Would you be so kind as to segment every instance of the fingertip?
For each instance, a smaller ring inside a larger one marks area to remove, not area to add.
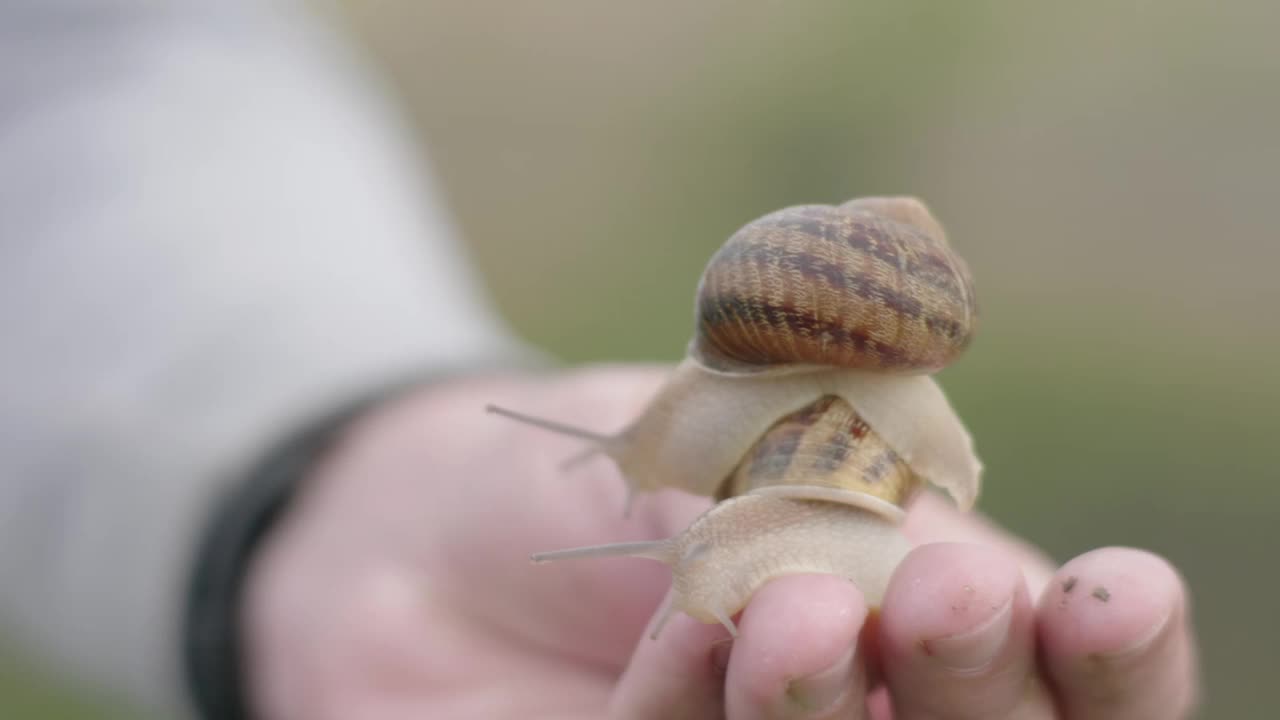
[[[1021,568],[1033,597],[1038,595],[1049,579],[1056,564],[1044,552],[1002,529],[978,512],[961,512],[936,493],[922,493],[911,507],[903,527],[904,533],[919,545],[945,542],[962,543],[998,547],[1008,552]]]
[[[789,653],[801,653],[805,662],[827,666],[846,650],[857,637],[867,615],[867,608],[861,593],[849,580],[832,575],[805,574],[782,577],[768,583],[758,591],[742,614],[741,622],[743,637],[750,635],[750,642],[764,648],[786,648]],[[820,668],[797,665],[793,669],[805,672]]]
[[[1131,548],[1112,547],[1091,551],[1072,560],[1061,568],[1040,600],[1041,640],[1050,654],[1062,657],[1075,657],[1091,655],[1120,656],[1137,652],[1152,643],[1178,614],[1185,600],[1184,584],[1176,570],[1164,559],[1150,552]]]
[[[954,543],[936,543],[917,547],[907,556],[894,575],[885,598],[882,627],[883,642],[899,650],[920,649],[920,644],[963,635],[997,620],[1008,611],[1023,581],[1016,562],[1005,553],[989,546]]]
[[[774,579],[755,594],[740,620],[741,637],[735,644],[729,667],[726,690],[729,713],[732,717],[804,717],[829,714],[838,708],[852,708],[861,704],[865,690],[864,665],[858,659],[857,643],[868,611],[860,591],[846,579],[828,575],[797,575]]]
[[[953,543],[940,543],[918,547],[904,560],[891,581],[882,610],[879,638],[884,677],[893,697],[895,709],[911,717],[943,713],[967,717],[1002,717],[1017,709],[1026,712],[1043,705],[1026,693],[1034,664],[1033,611],[1025,582],[1016,561],[1002,550],[988,546]]]
[[[1038,628],[1046,672],[1057,692],[1061,704],[1071,716],[1098,718],[1178,718],[1187,716],[1195,706],[1199,695],[1194,643],[1190,631],[1187,587],[1170,562],[1152,553],[1136,549],[1112,547],[1091,551],[1068,562],[1058,573],[1040,601]]]

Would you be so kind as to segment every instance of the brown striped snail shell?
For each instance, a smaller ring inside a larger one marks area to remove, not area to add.
[[[893,570],[910,547],[898,529],[905,506],[925,481],[947,491],[962,509],[970,509],[978,494],[981,468],[968,433],[929,373],[954,360],[970,341],[977,312],[968,271],[925,206],[915,198],[865,198],[837,206],[799,206],[778,211],[744,226],[713,256],[698,287],[697,328],[689,353],[638,419],[615,435],[606,435],[490,406],[490,411],[590,442],[584,457],[600,451],[616,462],[629,487],[628,509],[636,493],[671,487],[715,498],[718,503],[671,539],[570,549],[533,555],[535,561],[614,555],[648,557],[673,567],[673,592],[655,627],[654,636],[674,609],[706,622],[720,622],[736,635],[732,617],[767,580],[786,574],[823,571],[851,579],[873,607],[879,604]]]
[[[707,368],[722,372],[765,372],[793,366],[826,366],[894,372],[926,372],[939,370],[959,356],[972,338],[976,309],[967,265],[949,247],[939,225],[920,202],[912,198],[871,198],[851,201],[839,207],[817,205],[790,207],[753,221],[734,234],[712,257],[701,279],[697,295],[696,333],[689,354]]]

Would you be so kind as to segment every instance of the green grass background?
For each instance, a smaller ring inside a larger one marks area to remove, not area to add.
[[[1280,546],[1280,474],[1277,470],[1280,248],[1274,213],[1280,181],[1280,54],[1270,36],[1280,12],[1264,3],[1135,2],[1058,4],[886,2],[421,3],[351,1],[332,13],[364,42],[424,146],[495,303],[518,334],[569,362],[678,359],[689,335],[693,286],[706,258],[739,224],[778,207],[878,193],[918,193],[931,204],[974,269],[983,320],[975,346],[940,378],[973,432],[988,470],[981,508],[1062,560],[1096,546],[1119,544],[1150,548],[1174,560],[1192,588],[1207,689],[1206,718],[1265,718],[1280,657],[1280,637],[1270,613],[1280,592],[1275,555]],[[38,675],[12,650],[0,665],[0,718],[131,717],[117,706]]]

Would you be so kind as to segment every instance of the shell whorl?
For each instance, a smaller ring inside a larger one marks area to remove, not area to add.
[[[822,366],[895,372],[933,372],[950,363],[966,348],[976,327],[976,304],[967,265],[949,248],[940,225],[917,199],[888,197],[858,199],[839,206],[809,205],[786,208],[753,221],[737,231],[710,260],[697,292],[696,332],[689,355],[711,371],[735,374],[769,372],[792,366]]]

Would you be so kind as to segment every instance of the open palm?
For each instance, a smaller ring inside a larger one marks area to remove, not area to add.
[[[602,460],[563,474],[558,463],[578,449],[571,441],[484,415],[480,408],[489,400],[608,431],[636,416],[663,376],[652,369],[603,368],[550,378],[476,377],[421,391],[361,422],[324,464],[258,557],[246,602],[247,659],[255,704],[270,719],[613,718],[1178,718],[1190,713],[1198,682],[1185,588],[1171,566],[1149,553],[1115,547],[1087,553],[1056,570],[1034,550],[974,517],[962,516],[929,495],[912,507],[905,529],[917,547],[897,572],[880,613],[869,613],[856,587],[834,576],[796,576],[777,579],[758,592],[739,619],[740,637],[732,643],[725,628],[676,615],[655,641],[644,632],[671,582],[667,568],[650,561],[609,557],[533,567],[527,559],[532,551],[676,535],[710,502],[672,491],[641,498],[630,518],[622,518],[624,491],[615,469]]]

